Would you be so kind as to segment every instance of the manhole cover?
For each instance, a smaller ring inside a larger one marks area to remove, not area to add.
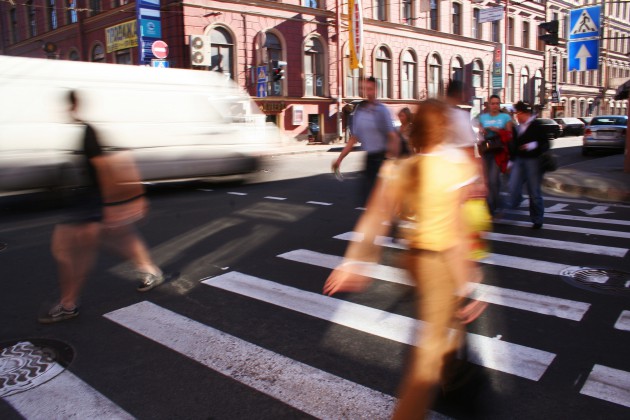
[[[582,267],[569,267],[561,271],[560,275],[563,280],[570,284],[584,289],[601,293],[619,295],[630,296],[630,273],[614,269],[604,268]]]
[[[7,397],[31,389],[52,379],[64,371],[73,358],[74,353],[70,345],[54,340],[30,339],[26,340],[0,343],[0,397]]]

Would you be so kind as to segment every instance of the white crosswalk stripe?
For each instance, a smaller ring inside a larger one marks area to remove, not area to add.
[[[402,343],[410,345],[415,344],[414,336],[422,330],[424,323],[415,319],[332,298],[282,285],[262,279],[235,272],[202,281],[207,285],[220,288],[287,308],[338,324]],[[473,363],[532,380],[538,380],[556,356],[551,353],[471,333],[467,334]]]
[[[552,315],[557,317],[579,321],[590,307],[588,303],[579,302],[558,298],[513,290],[494,286],[480,284],[476,286],[476,298],[486,302],[533,312],[545,315]],[[278,256],[282,258],[294,261],[332,269],[342,262],[342,258],[335,256],[307,250],[295,250]],[[399,268],[375,264],[370,269],[370,277],[380,280],[407,285],[413,284],[406,272]],[[359,273],[362,268],[349,266],[347,270]]]
[[[630,408],[630,373],[616,369],[600,365],[595,365],[580,392],[582,394],[587,395],[625,406]]]

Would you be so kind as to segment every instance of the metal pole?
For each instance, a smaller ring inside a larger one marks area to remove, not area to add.
[[[341,32],[340,28],[341,22],[341,0],[336,0],[336,23],[335,27],[337,46],[336,44],[337,58],[337,129],[336,129],[338,141],[342,138],[342,93],[343,69],[342,65],[341,42],[340,36]]]
[[[506,74],[505,69],[506,64],[508,61],[508,55],[509,47],[508,49],[509,33],[509,0],[505,0],[506,2],[505,6],[505,10],[504,23],[505,21],[504,48],[503,60],[502,67],[502,73],[504,79]],[[503,80],[504,87],[502,89],[502,93],[503,103],[507,103],[507,95],[506,82],[507,81]],[[521,92],[521,96],[523,96],[523,92]]]

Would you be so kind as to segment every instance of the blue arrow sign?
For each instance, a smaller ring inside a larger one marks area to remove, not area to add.
[[[601,6],[593,6],[574,10],[571,10],[570,15],[570,26],[569,39],[570,41],[575,40],[599,37]]]
[[[599,39],[591,39],[593,40],[573,41],[568,42],[568,70],[571,71],[578,70],[576,71],[598,70],[599,52]]]

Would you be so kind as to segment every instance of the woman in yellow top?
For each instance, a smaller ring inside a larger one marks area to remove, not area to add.
[[[446,358],[454,356],[463,341],[463,326],[457,315],[466,281],[469,274],[467,230],[462,217],[462,204],[467,198],[466,186],[471,185],[477,177],[476,167],[466,153],[456,148],[446,147],[443,143],[452,135],[448,107],[440,101],[428,100],[419,104],[410,136],[411,145],[417,153],[408,159],[395,162],[389,161],[382,168],[377,185],[371,196],[367,209],[359,220],[355,230],[363,234],[363,241],[350,243],[343,263],[332,272],[324,287],[324,293],[330,295],[338,292],[361,291],[369,284],[369,264],[378,262],[380,248],[374,245],[374,237],[387,234],[385,221],[393,219],[397,214],[409,215],[416,227],[402,231],[409,246],[404,262],[415,281],[419,297],[418,318],[426,323],[418,337],[411,362],[400,389],[400,399],[393,419],[419,418],[429,409],[442,376]],[[348,267],[356,264],[366,269],[357,274],[357,267]],[[452,328],[460,334],[448,333]]]

